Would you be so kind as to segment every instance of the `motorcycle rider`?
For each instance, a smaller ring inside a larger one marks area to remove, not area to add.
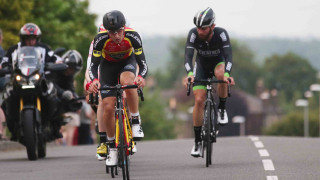
[[[20,48],[24,46],[32,46],[36,47],[41,53],[41,62],[46,64],[49,63],[57,63],[62,60],[60,57],[56,56],[52,50],[45,44],[40,42],[41,32],[40,28],[36,24],[32,23],[25,23],[20,30],[20,42],[13,46],[9,48],[5,56],[0,63],[0,67],[5,68],[12,70],[15,68],[15,58]],[[16,119],[19,119],[18,114],[19,110],[19,106],[16,105],[19,104],[19,100],[16,96],[11,93],[4,102],[2,106],[5,112],[7,119],[7,125],[12,135],[12,140],[16,140],[14,129]],[[52,118],[52,124],[56,124],[57,118],[55,117],[59,116],[56,114],[58,105],[58,101],[56,93],[52,93],[42,98],[42,103],[44,103],[46,108],[43,108],[44,113],[49,117]],[[53,134],[55,138],[61,138],[62,134],[58,131],[61,129],[57,127],[53,129]]]
[[[81,109],[82,103],[79,101],[73,101],[74,99],[78,97],[78,96],[75,91],[74,82],[74,77],[80,72],[82,68],[83,60],[81,55],[78,51],[74,50],[68,50],[62,57],[62,62],[67,65],[68,65],[68,67],[65,71],[55,73],[53,80],[56,85],[57,91],[58,96],[61,102],[61,106],[59,106],[59,114],[67,113],[69,113],[64,115],[66,116],[70,115]],[[68,123],[63,121],[61,118],[60,122],[64,122],[61,124]]]

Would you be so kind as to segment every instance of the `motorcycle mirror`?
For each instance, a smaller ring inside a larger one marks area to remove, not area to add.
[[[53,72],[59,71],[63,71],[67,69],[68,67],[68,65],[64,64],[59,64],[49,63],[47,64],[46,65],[45,70]]]
[[[60,48],[55,49],[54,53],[60,56],[66,51],[66,49],[62,47],[58,47]]]

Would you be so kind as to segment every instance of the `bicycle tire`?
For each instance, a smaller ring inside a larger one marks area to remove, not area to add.
[[[122,169],[123,180],[129,180],[129,171],[127,161],[126,151],[125,144],[124,128],[123,119],[124,117],[121,110],[118,115],[119,121],[118,120],[119,124],[120,135],[119,138],[119,158],[120,166]]]
[[[208,167],[211,163],[212,146],[211,142],[212,122],[211,124],[212,111],[211,104],[208,102],[206,105],[205,126],[205,138],[204,138],[206,146],[206,167]]]

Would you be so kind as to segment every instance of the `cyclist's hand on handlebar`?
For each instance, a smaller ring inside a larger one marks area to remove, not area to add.
[[[235,85],[235,82],[233,77],[224,77],[224,81],[228,83],[229,84],[230,82],[230,85]],[[230,81],[229,82],[229,80],[230,80]]]
[[[191,84],[192,84],[194,80],[194,76],[193,75],[186,77],[183,81],[183,83],[186,89],[188,84],[188,79],[191,78],[191,82],[190,80]]]
[[[98,91],[100,87],[100,85],[99,80],[93,80],[93,81],[89,88],[89,92],[98,93]]]
[[[144,87],[146,83],[144,78],[140,75],[138,75],[135,79],[134,81],[137,86],[138,84],[139,89],[141,86],[143,88]]]

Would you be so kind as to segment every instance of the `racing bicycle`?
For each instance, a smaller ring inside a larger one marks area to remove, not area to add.
[[[216,104],[214,100],[213,93],[216,92],[212,85],[215,83],[226,83],[226,82],[222,80],[218,80],[211,78],[207,78],[209,79],[195,79],[194,82],[197,82],[206,83],[206,90],[207,88],[204,110],[204,119],[202,127],[201,137],[202,141],[201,143],[202,147],[202,158],[204,158],[204,151],[206,151],[206,167],[207,167],[212,164],[212,147],[213,143],[216,143],[217,136],[219,131],[218,116],[218,112]],[[188,78],[187,92],[187,96],[191,95],[190,94],[191,84],[191,78]],[[228,82],[228,97],[232,96],[231,95],[230,90],[230,85]]]

